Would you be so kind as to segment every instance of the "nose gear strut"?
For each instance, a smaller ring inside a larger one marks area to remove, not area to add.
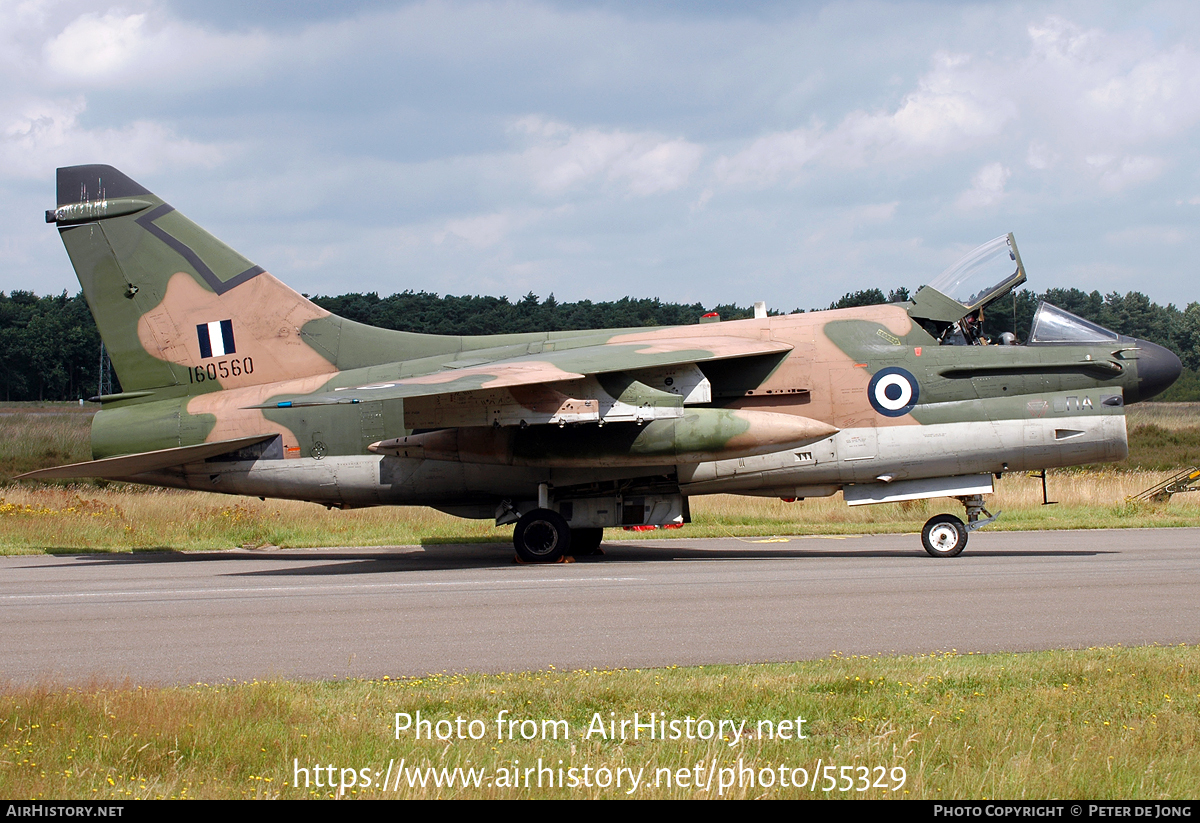
[[[970,532],[988,525],[996,520],[1003,512],[997,512],[994,516],[985,508],[982,494],[978,494],[956,498],[966,507],[967,519],[966,529]],[[980,514],[988,516],[984,520],[980,520]]]

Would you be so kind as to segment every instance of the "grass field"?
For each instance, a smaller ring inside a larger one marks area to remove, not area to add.
[[[1167,799],[1194,797],[1200,776],[1200,647],[1097,648],[1015,655],[968,655],[949,650],[915,658],[852,657],[786,664],[622,671],[540,672],[498,675],[453,674],[413,679],[198,684],[177,690],[98,682],[75,687],[0,688],[0,797],[39,799],[391,797],[398,798],[764,798]],[[106,484],[46,485],[0,485],[0,552],[14,553],[95,550],[211,549],[238,546],[378,545],[509,539],[511,531],[418,508],[329,511],[315,505]],[[1129,465],[1050,473],[1051,506],[1042,506],[1040,481],[1020,475],[1004,476],[988,506],[1006,513],[991,529],[1200,525],[1200,495],[1178,495],[1166,504],[1134,505],[1124,501],[1180,465],[1200,461],[1199,404],[1143,404],[1129,410],[1132,458]],[[607,538],[917,531],[931,513],[960,509],[949,499],[848,509],[839,496],[800,502],[721,496],[692,499],[694,523],[678,531],[637,534],[612,530]],[[86,432],[89,409],[49,404],[0,410],[0,476],[89,457]],[[668,740],[611,739],[585,734],[595,719],[632,720],[635,713],[674,720],[747,721],[742,733]],[[394,733],[397,712],[434,721],[479,720],[488,739],[417,740]],[[494,739],[495,719],[504,710],[510,719],[536,721],[537,739]],[[772,740],[758,723],[800,719],[807,739]],[[542,721],[565,721],[570,739],[541,739]]]
[[[197,492],[153,489],[136,490],[114,484],[106,488],[87,486],[8,487],[0,491],[0,553],[155,550],[207,550],[237,547],[284,547],[408,545],[454,542],[508,542],[512,527],[495,528],[490,521],[466,521],[427,508],[393,507],[340,511],[300,502],[233,497]],[[1124,499],[1158,481],[1163,473],[1131,472],[1100,474],[1051,474],[1051,506],[1041,506],[1041,481],[1021,475],[1008,475],[996,483],[997,493],[988,499],[990,510],[1004,512],[990,530],[1200,526],[1200,495],[1177,495],[1164,504],[1131,504]],[[641,532],[607,529],[606,540],[629,540],[670,537],[754,537],[808,534],[916,533],[930,516],[939,512],[961,513],[961,506],[949,499],[849,508],[838,495],[788,504],[774,498],[746,498],[721,495],[692,498],[693,523],[676,530]]]
[[[17,474],[64,463],[76,462],[91,459],[89,434],[91,419],[97,409],[94,404],[83,406],[67,403],[0,403],[0,482],[7,483]]]
[[[914,658],[851,657],[790,664],[620,671],[544,672],[502,675],[446,675],[416,679],[306,683],[261,682],[158,689],[97,684],[83,689],[44,688],[0,691],[0,795],[11,798],[86,798],[527,797],[800,798],[1163,799],[1195,797],[1200,769],[1200,648],[1183,646],[998,655],[963,655],[948,651]],[[679,721],[677,739],[633,739],[629,724],[624,739],[601,737],[595,721],[632,720],[635,713]],[[429,740],[396,730],[396,713],[430,720]],[[518,724],[497,736],[496,720],[502,710]],[[688,739],[687,719],[728,722],[712,731],[694,722]],[[538,758],[546,769],[538,788]],[[474,775],[481,786],[462,786]]]

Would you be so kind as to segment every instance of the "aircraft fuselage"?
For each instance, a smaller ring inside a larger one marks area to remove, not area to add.
[[[942,496],[955,497],[967,507],[969,525],[945,514],[931,519],[922,535],[927,552],[945,558],[961,552],[969,530],[978,526],[992,475],[1122,459],[1127,453],[1124,406],[1163,391],[1181,372],[1178,357],[1158,345],[1122,336],[1043,303],[1024,346],[1002,334],[1003,345],[987,345],[981,329],[983,311],[1026,280],[1012,234],[983,244],[903,303],[779,316],[757,311],[754,319],[670,327],[453,337],[390,331],[354,323],[325,311],[216,239],[141,185],[107,165],[58,169],[58,207],[45,215],[61,235],[123,388],[103,398],[92,428],[93,461],[32,472],[32,478],[100,477],[225,493],[306,500],[330,506],[428,505],[459,515],[517,524],[513,540],[522,559],[541,562],[597,545],[606,526],[678,525],[689,520],[689,495],[724,493],[800,498],[841,492],[851,505]]]

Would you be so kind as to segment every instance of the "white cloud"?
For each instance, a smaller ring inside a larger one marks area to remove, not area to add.
[[[719,179],[730,185],[764,186],[795,178],[805,166],[814,163],[844,168],[892,164],[898,161],[964,151],[999,133],[1007,121],[1016,116],[1016,106],[1008,99],[994,92],[987,71],[976,70],[969,56],[940,54],[934,56],[934,68],[921,79],[917,89],[905,96],[895,111],[872,113],[861,110],[852,111],[833,129],[817,126],[763,136],[732,157],[722,157],[714,168]]]
[[[1200,120],[1200,55],[1181,45],[1162,51],[1153,40],[1081,27],[1060,17],[1050,16],[1042,24],[1028,26],[1031,49],[1016,80],[1025,82],[1028,88],[1022,114],[1063,153],[1093,154],[1103,152],[1119,154],[1144,143],[1179,135]]]
[[[1174,226],[1143,225],[1136,226],[1107,233],[1104,238],[1110,243],[1146,247],[1154,247],[1164,245],[1175,245],[1191,239],[1193,233]]]
[[[1006,183],[1011,175],[1011,171],[1000,163],[996,162],[984,166],[973,176],[971,188],[961,194],[956,202],[957,206],[962,209],[973,209],[992,205],[1004,197]]]
[[[1128,141],[1171,135],[1195,122],[1200,114],[1200,56],[1178,47],[1165,54],[1147,56],[1127,71],[1112,77],[1087,92],[1086,99],[1112,126],[1119,127],[1118,136]]]
[[[1082,27],[1054,15],[1027,27],[1025,51],[982,50],[970,53],[938,52],[930,68],[892,110],[875,111],[859,108],[849,112],[833,127],[818,124],[767,134],[715,162],[716,179],[729,186],[760,187],[797,182],[804,171],[866,168],[894,173],[900,162],[915,170],[948,155],[995,151],[1016,138],[1026,143],[1026,165],[1040,171],[1062,168],[1064,156],[1074,172],[1109,192],[1152,179],[1165,167],[1145,150],[1149,143],[1181,137],[1200,122],[1200,55],[1182,45],[1162,50],[1152,40]],[[994,169],[989,182],[978,182],[959,204],[992,202],[991,188],[997,181]],[[1082,158],[1107,154],[1116,159],[1098,170],[1096,163]]]
[[[764,187],[773,184],[783,178],[794,178],[808,162],[818,155],[822,148],[820,129],[799,129],[791,132],[770,134],[755,140],[750,146],[731,157],[720,157],[716,163],[715,171],[718,178],[727,185]]]
[[[45,38],[40,54],[49,80],[57,84],[95,88],[162,88],[165,82],[175,84],[180,92],[195,88],[219,88],[244,84],[248,77],[262,77],[265,68],[286,69],[286,64],[317,54],[325,56],[322,46],[314,47],[313,41],[338,43],[333,32],[316,27],[274,37],[258,32],[215,32],[189,22],[166,18],[152,7],[148,12],[133,13],[111,10],[103,14],[88,11],[72,19],[60,31]]]
[[[857,208],[855,212],[859,223],[875,223],[888,222],[894,219],[899,203],[894,201],[889,203],[871,204]]]
[[[963,142],[996,134],[1017,113],[1014,104],[1005,96],[992,87],[989,70],[977,71],[968,55],[951,55],[943,53],[935,56],[935,68],[921,80],[918,90],[908,95],[900,108],[890,117],[877,118],[882,134],[912,146],[928,146],[938,149],[961,148]]]
[[[822,217],[820,224],[805,235],[805,243],[812,245],[826,243],[834,239],[848,240],[856,236],[864,236],[861,230],[877,228],[881,225],[890,223],[895,217],[899,202],[865,204],[844,209],[832,210]]]
[[[1146,183],[1158,177],[1167,165],[1162,158],[1143,156],[1129,156],[1117,157],[1109,155],[1093,155],[1086,158],[1086,163],[1094,172],[1096,178],[1103,189],[1110,192],[1118,192],[1130,186]]]
[[[1085,31],[1080,27],[1069,21],[1056,15],[1050,15],[1040,23],[1031,23],[1027,28],[1032,47],[1031,51],[1034,58],[1049,63],[1064,65],[1071,65],[1096,61],[1102,59],[1104,50],[1101,40],[1102,34],[1097,30]]]
[[[605,131],[594,128],[584,129],[532,116],[521,119],[514,124],[514,130],[528,135],[535,143],[523,152],[523,162],[538,189],[548,194],[559,195],[581,186],[599,181],[613,184],[636,196],[646,196],[673,191],[683,186],[699,165],[703,151],[700,146],[682,139],[670,139],[648,132]]]
[[[476,248],[490,248],[507,239],[513,231],[538,221],[546,213],[541,210],[524,210],[522,211],[510,211],[446,220],[442,227],[433,232],[432,239],[435,244],[441,244],[457,238]]]
[[[1045,142],[1039,141],[1034,141],[1029,144],[1026,154],[1026,163],[1032,168],[1040,170],[1044,170],[1052,167],[1058,162],[1059,158],[1058,154],[1051,149]]]
[[[416,288],[586,293],[598,299],[660,287],[674,297],[731,299],[728,283],[769,271],[754,293],[781,307],[827,304],[830,290],[918,283],[980,238],[980,223],[1004,205],[1032,262],[1051,244],[1058,260],[1097,262],[1095,242],[1164,204],[1199,202],[1194,169],[1200,113],[1200,14],[1176,0],[1156,2],[1153,13],[1048,0],[1020,5],[845,2],[772,6],[771,10],[680,5],[647,13],[628,0],[594,6],[550,0],[439,0],[399,4],[351,3],[334,12],[301,3],[284,18],[254,7],[137,0],[0,0],[0,187],[9,210],[35,215],[50,188],[53,167],[81,162],[111,162],[157,190],[260,262],[296,271],[305,290]],[[1186,291],[1196,236],[1140,248],[1125,268],[1151,267]],[[43,263],[0,264],[0,274],[17,279],[32,269],[72,277],[56,245]],[[1054,261],[1039,268],[1037,287],[1075,284],[1076,270]],[[1135,246],[1113,242],[1103,252],[1114,259]]]
[[[0,176],[31,179],[45,178],[48,170],[65,165],[101,162],[143,172],[166,166],[179,167],[214,167],[228,155],[230,147],[196,142],[179,136],[162,124],[151,121],[134,121],[119,129],[86,129],[78,121],[86,106],[81,97],[69,100],[30,100],[0,108]]]
[[[82,15],[73,21],[58,35],[46,43],[45,50],[46,60],[49,67],[68,76],[82,77],[111,75],[125,67],[146,49],[145,14],[124,15],[111,12],[102,16],[92,13]]]

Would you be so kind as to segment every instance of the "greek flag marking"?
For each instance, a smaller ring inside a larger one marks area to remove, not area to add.
[[[197,325],[197,330],[201,359],[226,356],[235,353],[235,345],[231,320],[227,319]]]

